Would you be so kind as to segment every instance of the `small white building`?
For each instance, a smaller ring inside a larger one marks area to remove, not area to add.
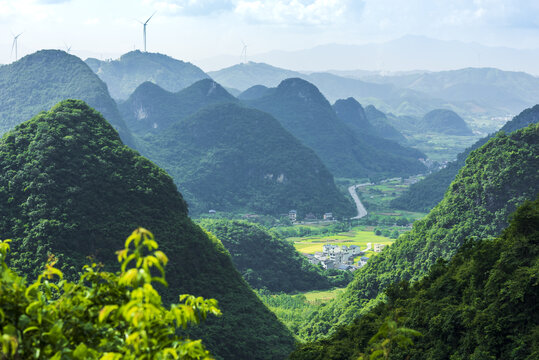
[[[324,220],[333,220],[333,214],[330,212],[328,212],[324,214],[323,217]]]
[[[293,222],[295,222],[297,217],[297,211],[295,210],[290,210],[288,214],[289,219]]]
[[[386,246],[385,244],[374,244],[374,252],[378,252],[377,253],[382,251]]]

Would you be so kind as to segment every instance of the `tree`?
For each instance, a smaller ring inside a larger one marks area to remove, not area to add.
[[[398,316],[399,311],[397,310],[387,317],[378,331],[369,341],[370,348],[363,354],[359,356],[358,360],[362,360],[389,359],[390,353],[397,348],[405,349],[414,344],[412,338],[414,337],[421,336],[421,333],[415,330],[400,326],[403,321],[403,318]]]
[[[2,358],[27,359],[95,359],[106,360],[129,359],[208,359],[212,357],[199,340],[190,340],[179,335],[177,330],[202,321],[209,315],[221,315],[216,300],[180,294],[178,304],[172,304],[167,310],[163,305],[159,294],[151,283],[159,283],[166,286],[164,267],[169,260],[164,253],[157,250],[158,245],[150,231],[139,228],[127,238],[124,249],[116,253],[122,269],[119,273],[103,272],[100,264],[87,265],[77,282],[64,281],[62,272],[54,267],[56,259],[51,255],[43,272],[34,283],[27,285],[26,280],[14,273],[6,264],[10,240],[0,241],[0,318]]]

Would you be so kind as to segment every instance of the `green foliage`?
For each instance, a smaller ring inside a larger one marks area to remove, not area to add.
[[[42,50],[24,57],[12,64],[0,67],[0,133],[4,133],[30,118],[41,111],[47,110],[60,101],[66,99],[81,99],[99,111],[116,128],[125,144],[134,147],[134,141],[119,112],[116,104],[110,96],[106,85],[92,71],[84,62],[77,57],[58,50]]]
[[[295,208],[301,215],[311,212],[320,217],[326,212],[331,211],[337,216],[351,216],[354,210],[351,201],[338,191],[331,175],[315,154],[282,128],[278,122],[269,115],[257,110],[249,109],[231,103],[205,108],[192,116],[176,122],[165,131],[147,137],[148,145],[144,151],[153,160],[169,172],[187,200],[193,213],[197,214],[207,212],[212,209],[219,211],[238,211],[253,212],[278,216]]]
[[[118,99],[127,99],[131,93],[133,93],[138,86],[146,81],[150,81],[169,91],[176,92],[200,80],[209,77],[201,69],[190,63],[177,60],[163,54],[143,52],[137,50],[122,55],[118,60],[110,61],[102,61],[91,58],[85,61],[100,77],[107,85],[113,98]]]
[[[244,102],[249,105],[272,114],[286,129],[303,143],[313,149],[328,168],[335,176],[355,178],[368,177],[379,175],[386,176],[409,174],[416,173],[424,170],[424,166],[418,161],[409,157],[404,161],[405,157],[385,150],[381,144],[388,144],[380,138],[379,145],[375,139],[367,141],[358,137],[337,115],[329,103],[315,86],[304,80],[298,78],[286,79],[276,88],[270,89],[264,97]]]
[[[162,131],[166,131],[171,125],[195,113],[205,107],[222,103],[234,103],[239,101],[217,83],[210,79],[203,79],[176,93],[172,93],[165,90],[152,82],[145,82],[138,86],[135,91],[131,94],[127,100],[119,105],[120,111],[128,126],[133,133],[142,136],[152,133],[158,133]]]
[[[398,238],[394,244],[372,259],[362,268],[355,272],[355,277],[348,287],[344,295],[321,310],[303,328],[306,338],[317,338],[335,330],[336,326],[351,322],[369,300],[375,298],[388,286],[403,279],[415,281],[421,278],[436,262],[438,258],[450,259],[467,238],[474,237],[481,238],[497,235],[506,225],[510,214],[527,199],[534,199],[539,190],[539,125],[532,125],[509,135],[499,134],[478,150],[472,152],[442,201],[423,219],[415,222],[412,230]],[[329,326],[316,328],[314,324],[328,324]]]
[[[121,264],[121,273],[102,272],[97,264],[86,265],[80,278],[74,282],[64,280],[62,272],[54,267],[56,261],[51,261],[33,283],[29,284],[9,268],[5,261],[10,248],[7,240],[0,242],[0,307],[2,335],[2,357],[30,359],[99,359],[103,360],[126,359],[209,359],[210,355],[199,340],[192,340],[179,335],[178,330],[205,320],[208,315],[221,315],[216,300],[180,294],[179,303],[170,305],[169,309],[165,308],[159,294],[152,284],[156,282],[166,285],[164,267],[169,260],[164,253],[157,250],[158,245],[150,231],[139,228],[126,240],[124,249],[118,252],[118,260]]]
[[[397,141],[404,141],[405,137],[389,123],[386,114],[377,109],[374,105],[368,105],[365,109],[365,115],[367,119],[372,125],[378,135],[384,138]]]
[[[0,232],[4,238],[12,238],[9,265],[28,280],[36,279],[42,272],[43,265],[52,253],[58,261],[57,265],[68,281],[78,279],[80,270],[90,256],[108,271],[112,270],[117,261],[113,251],[124,247],[120,240],[142,224],[151,229],[162,249],[169,256],[168,288],[159,289],[165,303],[176,301],[179,293],[194,293],[209,298],[217,298],[224,315],[218,319],[209,319],[202,326],[186,330],[190,336],[202,339],[214,356],[224,358],[248,358],[259,359],[284,358],[291,349],[294,341],[292,335],[259,300],[235,269],[223,245],[216,239],[208,236],[188,218],[186,205],[171,178],[161,169],[121,143],[117,133],[99,114],[81,101],[68,100],[60,103],[47,113],[42,113],[6,134],[0,141]]]
[[[426,113],[418,125],[419,130],[425,132],[434,132],[449,135],[458,135],[462,136],[469,135],[473,135],[473,132],[471,131],[466,123],[458,114],[451,110],[443,109],[436,109]]]
[[[309,359],[356,359],[377,337],[386,338],[392,328],[395,335],[400,325],[386,323],[386,319],[396,313],[407,314],[401,326],[420,332],[422,336],[415,339],[415,344],[407,349],[392,349],[388,359],[523,359],[527,360],[536,359],[539,354],[539,343],[537,335],[539,328],[538,278],[539,268],[539,198],[532,202],[526,202],[514,214],[510,225],[499,238],[490,240],[468,241],[449,262],[439,260],[423,279],[412,285],[405,281],[392,285],[386,290],[387,300],[351,323],[338,329],[330,338],[300,346],[291,356],[292,360]],[[418,333],[407,330],[402,333],[405,344],[410,342],[405,338]]]
[[[345,286],[352,278],[351,272],[337,271],[336,275],[330,276],[329,271],[313,265],[303,256],[296,251],[293,245],[261,226],[244,221],[232,220],[207,220],[200,221],[201,226],[219,238],[230,254],[234,264],[245,280],[255,289],[266,289],[272,292],[288,292],[305,291],[317,289],[327,289],[337,286]]]
[[[395,208],[412,211],[428,211],[436,205],[443,197],[449,186],[459,171],[465,164],[465,160],[472,151],[477,149],[486,143],[493,135],[478,141],[473,145],[457,156],[457,160],[452,162],[448,163],[447,167],[439,171],[428,176],[424,179],[417,183],[412,185],[409,190],[398,198],[393,200],[390,204]],[[539,122],[539,104],[531,108],[527,109],[522,112],[504,125],[500,130],[508,134],[532,124]]]

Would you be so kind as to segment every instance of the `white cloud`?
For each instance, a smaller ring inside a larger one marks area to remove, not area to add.
[[[305,24],[316,25],[332,23],[341,20],[346,13],[349,1],[337,0],[314,0],[310,1],[292,0],[273,0],[259,1],[239,0],[235,9],[235,13],[251,21],[282,24]]]
[[[154,6],[162,15],[171,15],[202,16],[234,10],[234,2],[231,0],[149,0],[148,2]]]
[[[147,0],[147,3],[151,4],[163,15],[205,16],[223,13],[231,13],[249,22],[275,24],[291,24],[312,25],[329,24],[341,21],[350,14],[359,13],[363,7],[363,0]]]

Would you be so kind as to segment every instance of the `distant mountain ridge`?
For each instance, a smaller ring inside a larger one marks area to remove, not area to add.
[[[86,62],[99,77],[108,85],[110,93],[114,99],[127,99],[132,92],[141,84],[147,81],[152,82],[169,91],[176,92],[204,78],[210,78],[201,69],[190,63],[175,59],[163,54],[142,52],[137,50],[124,54],[118,60],[103,61],[93,58],[86,59]]]
[[[313,149],[326,165],[336,176],[354,178],[376,176],[384,174],[410,174],[420,172],[426,168],[416,159],[423,157],[416,152],[411,156],[397,156],[379,147],[375,147],[361,139],[336,115],[334,110],[326,99],[314,85],[302,79],[293,78],[282,81],[277,88],[268,89],[265,96],[251,100],[244,100],[247,105],[270,113],[278,119],[284,127],[305,144]]]

